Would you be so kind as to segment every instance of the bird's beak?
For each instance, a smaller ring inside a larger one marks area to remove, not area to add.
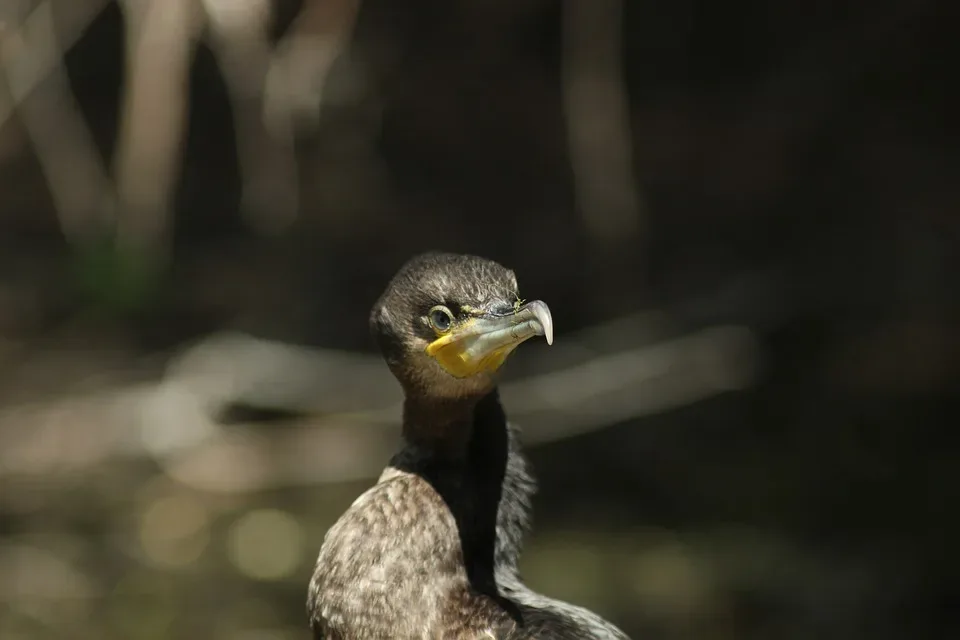
[[[445,370],[455,377],[464,378],[483,372],[493,372],[500,368],[511,352],[521,343],[534,336],[544,336],[548,344],[553,343],[553,324],[550,310],[544,302],[537,300],[518,306],[504,314],[482,313],[458,323],[448,332],[431,343],[426,350]]]

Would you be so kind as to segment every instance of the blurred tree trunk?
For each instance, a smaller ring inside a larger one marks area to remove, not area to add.
[[[622,65],[623,0],[566,0],[563,7],[562,30],[562,78],[563,104],[567,125],[568,150],[572,171],[576,205],[579,211],[588,242],[589,268],[593,273],[587,277],[592,287],[599,287],[590,298],[600,304],[607,300],[624,309],[623,290],[614,276],[620,271],[639,271],[639,256],[645,245],[643,203],[634,172],[630,111]]]

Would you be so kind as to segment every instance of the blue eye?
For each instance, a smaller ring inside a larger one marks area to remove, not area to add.
[[[436,306],[431,309],[428,317],[431,324],[435,330],[442,332],[449,330],[453,322],[453,315],[450,310],[443,306]]]

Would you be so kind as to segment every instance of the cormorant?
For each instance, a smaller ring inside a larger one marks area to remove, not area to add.
[[[496,373],[512,351],[522,342],[538,334],[552,344],[553,325],[549,309],[543,301],[522,302],[514,273],[496,262],[475,256],[428,252],[412,259],[397,273],[371,311],[370,324],[386,362],[404,390],[402,449],[390,462],[375,485],[359,497],[326,534],[309,588],[308,611],[314,638],[330,640],[419,639],[627,639],[621,630],[588,610],[542,596],[523,586],[518,573],[518,560],[534,487],[514,429],[508,424],[496,390]]]

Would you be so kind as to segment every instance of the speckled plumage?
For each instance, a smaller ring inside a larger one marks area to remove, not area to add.
[[[360,496],[326,534],[309,588],[308,611],[315,638],[332,640],[415,639],[522,639],[627,638],[623,633],[590,611],[538,595],[521,584],[517,568],[523,538],[529,525],[530,499],[535,489],[515,431],[508,425],[491,375],[464,380],[452,378],[422,353],[430,334],[422,321],[425,310],[436,304],[479,307],[511,305],[518,293],[513,273],[494,262],[469,256],[428,253],[409,262],[392,281],[371,314],[371,324],[388,364],[405,389],[404,448],[395,455],[375,486]]]

